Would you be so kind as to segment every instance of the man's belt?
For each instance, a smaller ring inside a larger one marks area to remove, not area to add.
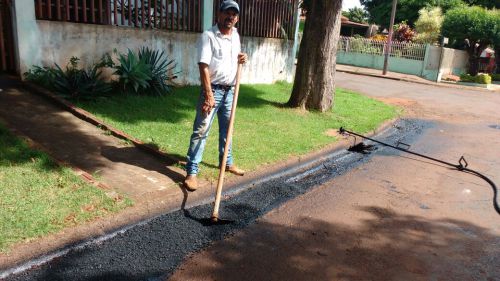
[[[234,86],[227,85],[215,84],[211,84],[212,89],[215,90],[220,90],[227,91],[231,90]]]

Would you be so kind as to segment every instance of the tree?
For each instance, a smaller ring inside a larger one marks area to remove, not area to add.
[[[490,9],[494,8],[499,9],[500,7],[500,0],[464,0],[467,4],[472,6],[472,5],[484,7]]]
[[[494,15],[494,20],[496,23],[496,27],[495,36],[493,37],[494,43],[493,41],[495,52],[496,72],[496,73],[500,74],[500,10],[495,10],[497,11],[493,11]]]
[[[354,8],[350,8],[348,11],[344,12],[341,13],[351,21],[359,23],[367,23],[368,21],[368,14],[363,8],[355,7]]]
[[[395,22],[401,22],[406,21],[410,26],[414,26],[415,21],[418,19],[420,9],[427,7],[441,7],[443,12],[445,12],[450,9],[466,5],[465,1],[459,0],[398,0],[397,10]],[[369,14],[370,21],[385,27],[389,27],[390,14],[391,12],[392,0],[360,0],[360,3],[365,7]]]
[[[444,20],[441,8],[439,7],[435,7],[431,8],[424,8],[419,11],[419,17],[415,23],[415,29],[417,33],[415,41],[421,43],[427,43],[431,44],[437,42],[441,33],[441,28],[443,20]]]
[[[340,34],[342,1],[322,0],[311,0],[308,7],[303,36],[299,49],[298,60],[294,83],[292,93],[287,106],[324,112],[332,108],[334,100],[334,84],[337,44]]]
[[[491,11],[474,5],[473,7],[457,8],[451,10],[446,13],[442,28],[443,36],[449,37],[453,45],[462,47],[469,53],[469,73],[473,75],[477,75],[479,57],[483,50],[490,45],[493,46],[500,43],[499,35],[500,13],[495,10]]]

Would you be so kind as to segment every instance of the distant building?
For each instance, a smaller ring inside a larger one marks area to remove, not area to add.
[[[375,34],[378,29],[378,26],[363,23],[359,23],[351,21],[347,17],[343,16],[341,16],[341,28],[340,35],[342,36],[346,36],[351,37],[355,35],[359,35],[365,37],[370,37]]]

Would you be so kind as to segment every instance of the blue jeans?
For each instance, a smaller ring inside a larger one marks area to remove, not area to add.
[[[196,115],[193,127],[193,132],[191,136],[189,148],[187,154],[187,159],[186,170],[188,175],[194,175],[199,173],[199,164],[202,160],[203,153],[209,132],[216,113],[217,113],[219,128],[219,165],[221,164],[225,146],[231,110],[233,99],[234,89],[232,88],[226,91],[222,89],[214,89],[215,108],[207,115],[201,111],[205,98],[202,92],[200,95],[196,109]],[[230,143],[226,165],[230,167],[233,163]]]

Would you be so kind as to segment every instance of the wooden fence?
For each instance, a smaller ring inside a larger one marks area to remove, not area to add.
[[[37,20],[43,20],[64,21],[81,23],[111,25],[180,31],[202,32],[202,9],[204,0],[34,0]],[[300,0],[239,0],[240,10],[240,17],[238,28],[241,35],[246,36],[293,39],[296,21],[296,12]],[[221,0],[214,0],[214,13],[213,22],[215,22]]]
[[[127,26],[139,28],[149,28],[182,31],[201,32],[201,12],[202,0],[35,0],[36,19],[43,20],[66,21],[81,23]]]
[[[240,17],[238,25],[238,31],[243,36],[248,36],[274,38],[287,38],[293,40],[295,34],[296,14],[295,12],[298,8],[299,0],[240,0],[238,1],[240,8]],[[221,0],[214,0],[214,18],[213,23],[215,24],[217,15],[220,5]]]

